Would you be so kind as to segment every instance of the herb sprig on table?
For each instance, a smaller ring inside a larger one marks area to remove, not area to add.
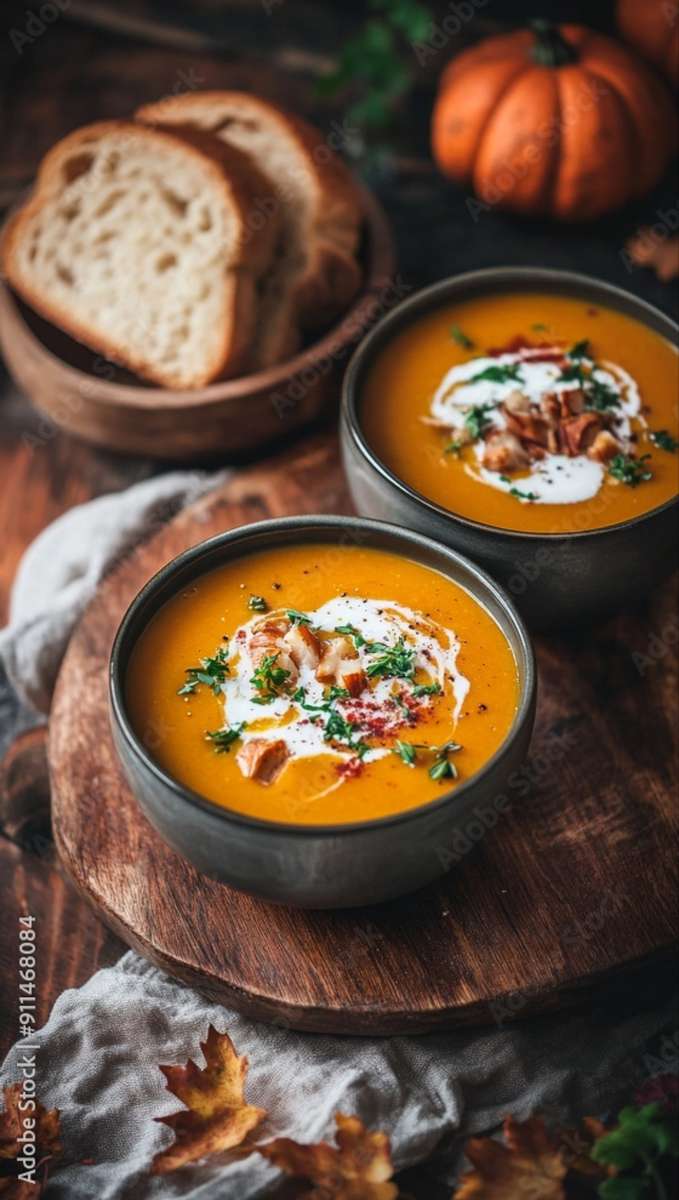
[[[218,695],[229,673],[229,666],[226,660],[227,654],[226,647],[219,647],[214,656],[201,659],[199,667],[191,667],[184,669],[188,679],[178,690],[177,694],[181,696],[193,695],[201,684],[210,687],[214,694]]]
[[[412,47],[427,39],[433,26],[433,15],[428,6],[416,0],[371,0],[370,4],[373,14],[354,37],[344,44],[336,68],[318,81],[317,90],[320,95],[333,96],[346,88],[355,96],[346,109],[348,119],[362,128],[379,129],[386,127],[390,121],[396,102],[404,96],[414,82],[416,62]]]

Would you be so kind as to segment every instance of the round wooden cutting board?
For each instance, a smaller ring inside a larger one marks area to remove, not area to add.
[[[597,629],[538,642],[541,701],[531,758],[509,787],[509,808],[470,827],[456,864],[440,882],[402,900],[370,909],[329,912],[297,911],[265,904],[203,877],[168,848],[143,817],[117,765],[108,725],[107,662],[114,631],[129,601],[153,572],[187,546],[237,524],[290,513],[350,511],[334,440],[323,436],[263,466],[246,470],[169,522],[111,572],[78,626],[61,670],[51,715],[49,751],[55,838],[66,870],[103,919],[130,944],[169,972],[225,1004],[258,1018],[299,1029],[370,1035],[429,1030],[463,1021],[505,1020],[563,1002],[585,984],[675,944],[677,928],[674,802],[677,778],[672,661],[678,632],[671,586],[638,614],[622,616]]]

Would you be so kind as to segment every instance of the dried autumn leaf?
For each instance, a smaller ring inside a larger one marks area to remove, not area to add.
[[[228,1034],[219,1034],[211,1025],[206,1041],[200,1046],[207,1064],[201,1069],[190,1059],[185,1067],[161,1066],[169,1090],[187,1105],[185,1110],[157,1119],[172,1128],[175,1134],[175,1142],[155,1156],[152,1166],[152,1174],[162,1174],[216,1152],[228,1150],[240,1146],[246,1136],[264,1117],[266,1111],[244,1103],[244,1090],[248,1058],[238,1056]]]
[[[59,1109],[47,1110],[36,1100],[34,1109],[25,1108],[22,1112],[20,1107],[23,1091],[23,1083],[17,1082],[3,1089],[5,1109],[0,1115],[0,1197],[4,1200],[37,1200],[46,1186],[48,1171],[52,1159],[61,1153],[62,1148],[59,1138]],[[18,1175],[28,1173],[18,1161],[18,1157],[26,1147],[33,1149],[32,1143],[21,1144],[18,1139],[30,1129],[35,1135],[35,1158],[36,1162],[35,1183],[20,1179]],[[28,1126],[27,1119],[36,1122],[32,1127]]]
[[[465,1152],[475,1169],[463,1177],[455,1193],[455,1200],[566,1200],[563,1183],[567,1169],[561,1152],[549,1136],[541,1118],[532,1118],[522,1123],[508,1116],[502,1126],[506,1145],[489,1138],[473,1138],[465,1145]]]
[[[337,1148],[325,1142],[304,1145],[287,1138],[279,1138],[256,1149],[275,1166],[293,1176],[306,1180],[315,1185],[311,1192],[305,1192],[305,1200],[396,1200],[398,1193],[397,1185],[392,1182],[393,1170],[388,1136],[381,1132],[370,1133],[358,1118],[337,1113],[336,1117],[337,1129],[335,1137]]]
[[[636,265],[649,267],[654,270],[659,280],[663,282],[668,282],[679,276],[679,235],[669,236],[663,236],[649,228],[642,228],[627,244],[626,248],[630,258]]]

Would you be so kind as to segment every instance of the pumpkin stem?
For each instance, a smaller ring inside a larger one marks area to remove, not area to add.
[[[558,27],[549,21],[544,19],[536,18],[529,23],[531,29],[535,36],[535,42],[531,50],[531,56],[534,62],[543,66],[556,67],[577,61],[577,53],[575,49],[561,34]]]

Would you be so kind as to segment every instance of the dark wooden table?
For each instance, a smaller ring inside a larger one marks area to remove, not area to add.
[[[360,19],[359,5],[325,5],[289,0],[265,13],[266,6],[244,0],[227,6],[215,0],[192,4],[71,2],[64,14],[18,50],[11,30],[25,31],[28,5],[4,4],[0,45],[0,108],[3,154],[0,170],[0,211],[12,204],[29,184],[40,156],[63,134],[88,120],[124,115],[142,103],[180,87],[241,86],[255,89],[311,115],[324,128],[343,126],[343,109],[318,105],[310,86]],[[641,269],[630,272],[623,253],[625,241],[639,225],[651,223],[675,204],[672,179],[634,208],[591,227],[567,229],[510,219],[492,211],[473,221],[464,196],[438,179],[427,153],[427,120],[436,77],[455,45],[451,43],[420,81],[389,142],[390,154],[369,156],[362,165],[364,175],[381,196],[396,232],[401,276],[414,287],[470,268],[503,263],[545,264],[582,269],[627,287],[666,310],[675,304],[672,289]],[[125,948],[98,921],[58,872],[44,815],[47,793],[39,755],[31,755],[24,731],[33,719],[20,712],[0,683],[0,750],[6,753],[2,775],[4,828],[0,829],[0,909],[4,916],[0,938],[0,1056],[17,1037],[17,919],[22,911],[37,916],[40,987],[38,1021],[42,1023],[62,989],[83,983],[98,967],[114,961]],[[0,622],[6,621],[12,580],[24,547],[59,513],[96,495],[123,488],[163,468],[160,463],[102,453],[65,436],[43,420],[17,392],[0,365]],[[436,1200],[436,1186],[421,1170],[407,1180],[413,1194]],[[14,820],[12,795],[30,797],[36,818],[26,822]],[[491,27],[483,8],[460,34],[468,42]],[[562,5],[571,15],[579,5]]]

